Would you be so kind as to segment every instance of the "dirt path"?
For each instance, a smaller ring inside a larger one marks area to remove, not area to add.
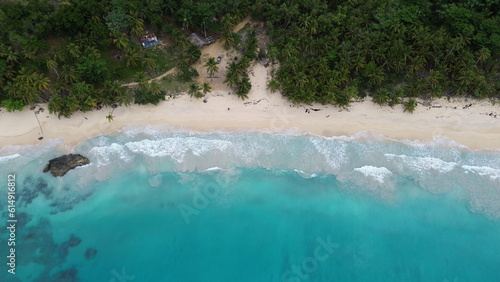
[[[251,18],[250,16],[246,16],[243,20],[234,27],[233,28],[233,32],[237,32],[236,33],[243,28],[246,24],[250,22]]]
[[[156,77],[149,80],[147,81],[150,82],[159,80],[168,75],[176,72],[176,68],[175,67],[164,73],[159,76]],[[137,82],[134,82],[130,83],[122,84],[122,86],[126,87],[130,87],[135,86],[139,83]]]
[[[251,18],[250,16],[247,16],[239,23],[233,28],[233,32],[237,32],[241,29],[249,22],[250,22]],[[176,72],[176,68],[175,67],[173,68],[161,75],[157,77],[153,78],[147,81],[150,82],[159,80],[168,75]],[[134,82],[130,83],[122,84],[122,86],[127,87],[132,87],[137,85],[139,83],[137,82]],[[220,49],[222,51],[216,52],[218,53],[223,53],[222,44]]]

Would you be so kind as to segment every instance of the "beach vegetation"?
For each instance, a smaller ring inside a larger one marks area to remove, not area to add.
[[[273,78],[272,78],[268,81],[267,85],[267,89],[272,93],[274,93],[280,89],[280,85],[277,79]]]
[[[211,78],[212,78],[214,74],[218,72],[219,70],[218,64],[215,58],[213,57],[209,57],[206,61],[204,65],[204,66],[207,70],[207,72]]]
[[[252,86],[250,81],[248,77],[245,76],[238,80],[236,87],[236,91],[235,92],[238,97],[244,100],[248,98],[248,95],[247,95],[250,91]]]
[[[113,114],[112,113],[111,111],[106,117],[106,120],[107,118],[108,122],[111,122],[114,118]]]
[[[30,0],[26,1],[1,1],[0,8],[0,105],[49,103],[49,108],[59,116],[70,116],[74,111],[119,104],[158,102],[165,91],[163,82],[156,86],[143,82],[129,90],[117,88],[112,83],[124,84],[135,81],[135,73],[143,73],[148,80],[176,67],[178,83],[186,90],[198,74],[193,64],[201,58],[200,49],[189,42],[188,37],[193,32],[224,39],[226,47],[235,49],[240,57],[228,63],[225,81],[239,97],[246,98],[251,88],[248,69],[256,59],[267,59],[276,70],[268,83],[269,92],[278,91],[294,103],[321,103],[346,107],[353,99],[362,98],[368,93],[377,103],[394,106],[409,98],[465,97],[492,100],[500,97],[500,10],[497,1],[397,0],[342,0],[338,1],[316,0],[298,1],[292,0],[184,1],[162,0],[147,1],[133,0],[111,0],[63,1]],[[142,47],[139,38],[147,33],[156,33],[162,42],[149,50]],[[259,23],[259,28],[249,23],[236,34],[232,29],[248,14]],[[218,65],[208,61],[204,65],[210,77],[218,72]],[[263,47],[260,32],[262,28],[269,37]]]
[[[3,101],[2,102],[2,106],[9,112],[18,111],[22,111],[24,107],[24,105],[23,101],[19,100],[14,100],[9,98]]]
[[[202,87],[202,91],[204,95],[212,91],[212,88],[209,83],[203,83],[201,89]]]
[[[159,105],[160,101],[164,101],[166,93],[160,86],[158,82],[154,81],[147,81],[143,78],[133,90],[132,90],[134,94],[133,99],[135,104],[144,105],[148,104]]]
[[[404,112],[406,112],[413,113],[415,110],[417,106],[417,102],[415,98],[408,98],[410,99],[404,102],[403,101]]]
[[[197,82],[192,82],[194,83],[191,83],[188,90],[188,95],[189,93],[190,97],[193,97],[198,99],[203,97],[204,96],[204,92],[201,91],[204,90]]]
[[[395,105],[405,96],[432,98],[444,96],[466,96],[481,98],[498,96],[498,72],[500,51],[500,30],[492,26],[500,26],[500,17],[497,4],[462,1],[451,3],[447,1],[336,1],[280,1],[274,5],[262,0],[255,2],[253,16],[264,21],[271,39],[268,56],[272,60],[280,61],[279,69],[273,78],[281,82],[281,93],[294,102],[305,103],[312,101],[323,103],[343,103],[343,90],[354,85],[359,91],[371,93],[376,103]],[[405,92],[396,92],[389,89],[400,86]]]

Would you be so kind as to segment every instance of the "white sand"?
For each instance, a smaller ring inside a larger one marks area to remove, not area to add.
[[[414,114],[404,113],[401,104],[393,108],[377,106],[368,97],[364,102],[356,101],[347,109],[342,109],[329,105],[293,105],[278,93],[271,94],[266,89],[266,83],[271,69],[256,62],[249,73],[252,85],[248,100],[244,101],[230,94],[231,90],[223,82],[228,58],[235,55],[223,49],[223,43],[219,41],[202,49],[202,61],[195,66],[200,74],[198,81],[211,83],[213,90],[207,96],[207,104],[201,99],[190,98],[187,94],[163,102],[157,105],[122,107],[115,109],[113,122],[108,122],[106,118],[111,109],[83,113],[77,112],[69,119],[48,114],[47,105],[38,105],[46,110],[38,115],[43,130],[42,134],[33,110],[27,109],[21,112],[9,113],[4,111],[0,113],[0,146],[32,144],[63,137],[68,152],[75,145],[84,140],[99,135],[113,133],[128,125],[164,125],[201,131],[220,130],[232,131],[237,130],[254,129],[272,132],[284,132],[293,129],[325,136],[353,135],[360,132],[376,132],[388,138],[413,140],[430,141],[436,136],[444,136],[474,149],[494,148],[500,150],[500,106],[491,105],[488,101],[464,100],[449,101],[442,99],[433,101],[431,106],[425,106],[420,102]],[[202,65],[209,56],[216,57],[223,56],[219,72],[211,80]],[[41,141],[37,139],[41,136],[45,138]]]
[[[223,75],[210,81],[214,89],[207,97],[207,102],[184,95],[161,103],[157,106],[143,106],[119,107],[114,112],[115,119],[110,123],[105,119],[111,109],[82,113],[75,113],[70,119],[64,118],[59,119],[46,111],[38,115],[43,131],[43,136],[33,111],[28,109],[21,112],[10,113],[4,112],[0,113],[0,146],[31,144],[62,137],[68,149],[80,142],[94,136],[111,133],[121,129],[127,125],[165,125],[202,131],[255,129],[273,132],[282,132],[293,129],[325,136],[353,135],[360,132],[373,131],[390,138],[429,141],[438,135],[447,137],[474,149],[485,148],[500,148],[500,108],[485,101],[455,101],[449,102],[443,99],[432,101],[432,108],[419,104],[414,114],[403,113],[401,104],[394,108],[378,106],[370,101],[355,102],[347,109],[340,109],[334,106],[312,105],[293,105],[278,93],[271,94],[266,89],[266,80],[269,74],[264,66],[256,63],[251,74],[252,89],[245,101],[229,94],[230,90],[222,83]],[[207,74],[203,71],[199,71],[202,77]],[[41,141],[37,141],[40,136],[45,138]],[[463,108],[472,103],[471,107]],[[45,110],[47,105],[41,105]]]

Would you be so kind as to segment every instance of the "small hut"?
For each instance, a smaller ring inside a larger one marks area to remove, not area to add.
[[[159,43],[159,42],[156,35],[153,33],[151,34],[149,34],[142,37],[141,38],[140,40],[143,47],[146,48],[152,47]]]
[[[205,45],[208,45],[214,42],[214,40],[211,36],[209,37],[204,38],[195,33],[192,33],[189,37],[190,44],[191,43],[196,45],[199,47],[201,47]]]

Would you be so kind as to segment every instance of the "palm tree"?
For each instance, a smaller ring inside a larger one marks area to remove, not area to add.
[[[135,82],[136,80],[139,84],[145,82],[146,80],[146,74],[143,72],[137,72],[135,76]]]
[[[35,103],[40,99],[39,94],[42,91],[48,90],[50,83],[50,79],[41,74],[35,72],[31,72],[23,66],[17,76],[3,88],[8,97],[19,100],[22,100],[26,105],[30,105]]]
[[[335,104],[340,107],[344,108],[348,106],[351,100],[351,99],[355,99],[358,97],[357,92],[358,94],[358,89],[354,86],[350,86],[339,92],[338,93],[335,97]]]
[[[409,70],[410,73],[414,74],[424,69],[425,65],[427,62],[425,58],[425,57],[419,55],[413,58],[412,57],[412,61]]]
[[[191,64],[197,61],[201,56],[201,52],[199,48],[195,45],[193,44],[189,44],[186,51],[187,55],[187,57],[186,57],[189,63],[190,64]]]
[[[390,92],[389,96],[389,100],[388,102],[389,106],[393,107],[393,106],[401,103],[401,99],[403,95],[403,90],[400,88],[399,88],[394,91]]]
[[[140,18],[137,12],[135,12],[131,14],[131,18],[132,26],[130,32],[131,35],[138,37],[142,35],[144,28],[144,20]]]
[[[382,69],[380,68],[375,68],[373,73],[371,73],[368,79],[371,85],[374,86],[381,84],[384,80],[384,73]]]
[[[247,57],[242,57],[237,65],[237,73],[240,75],[245,75],[247,70],[251,63],[250,59]]]
[[[141,59],[141,56],[138,51],[134,48],[127,48],[125,51],[124,58],[126,62],[127,67],[134,66],[134,67],[138,65],[138,63]]]
[[[33,85],[35,88],[36,89],[40,91],[47,90],[49,87],[50,83],[50,79],[41,74],[37,73],[32,73],[31,75],[33,78]]]
[[[212,92],[212,88],[206,81],[201,87],[203,91],[203,94],[208,94],[206,93]]]
[[[432,87],[435,87],[440,84],[440,82],[445,78],[439,70],[431,69],[429,72],[429,74],[428,78],[429,82]]]
[[[5,47],[2,43],[0,46],[0,55],[1,57],[5,57],[7,62],[17,62],[17,57],[18,57],[16,53],[12,48],[11,46]]]
[[[292,43],[287,43],[282,50],[282,53],[285,59],[288,59],[292,57],[296,57],[299,53],[299,52],[296,46]]]
[[[148,90],[151,94],[156,95],[160,94],[162,91],[160,84],[156,81],[152,81],[148,83]]]
[[[199,90],[203,90],[202,89],[198,83],[196,81],[189,86],[188,92],[191,98],[192,97],[199,98],[203,97],[203,93]]]
[[[308,77],[304,72],[299,72],[295,77],[295,81],[296,85],[300,88],[305,88],[306,86],[309,82]]]
[[[477,60],[475,64],[477,65],[479,61],[483,62],[487,60],[491,55],[491,53],[489,49],[485,47],[484,47],[478,51],[477,54],[478,59]]]
[[[204,65],[207,69],[207,71],[211,78],[213,78],[213,74],[215,74],[219,69],[217,65],[218,64],[215,59],[214,57],[209,57]]]
[[[62,74],[64,81],[66,81],[68,83],[75,83],[79,78],[78,74],[78,70],[74,67],[68,65],[64,65],[62,68]]]
[[[35,51],[30,50],[26,50],[22,52],[23,56],[25,59],[34,60],[36,56],[35,55]]]
[[[225,47],[226,49],[231,48],[233,48],[237,46],[239,42],[239,35],[233,32],[229,32],[223,34],[226,38],[225,43]]]
[[[153,58],[145,57],[147,58],[143,58],[142,63],[142,64],[148,68],[148,69],[153,70],[156,68],[156,62]]]
[[[385,88],[380,88],[372,98],[374,102],[380,105],[384,105],[388,103],[389,101],[390,92]]]
[[[231,32],[232,28],[235,24],[236,21],[235,16],[232,15],[228,13],[227,13],[221,18],[221,22],[223,27],[223,31],[229,33]]]
[[[238,65],[233,61],[228,65],[226,74],[226,78],[224,81],[224,83],[228,84],[228,86],[232,88],[236,86],[238,82],[239,78],[237,71]]]
[[[117,93],[116,100],[120,106],[122,105],[126,106],[130,106],[132,103],[134,99],[134,93],[123,87],[120,87],[120,91]]]
[[[272,93],[273,93],[279,90],[280,88],[280,84],[276,79],[272,78],[272,79],[268,81],[267,85],[267,89]]]
[[[184,31],[189,28],[189,26],[192,22],[192,11],[188,9],[184,8],[179,8],[181,9],[178,9],[175,15],[175,17],[178,22],[182,22],[182,30]]]
[[[59,73],[57,71],[56,67],[58,66],[57,62],[53,59],[48,57],[46,60],[46,64],[48,69],[50,69],[54,70],[54,71],[58,77],[60,77]]]
[[[129,46],[129,40],[124,33],[120,33],[112,35],[115,38],[111,39],[118,49],[123,49]]]
[[[112,113],[113,112],[109,112],[109,113],[106,117],[106,119],[109,121],[107,122],[111,122],[112,121],[114,117]]]
[[[63,108],[65,107],[65,102],[64,98],[58,95],[56,95],[52,97],[51,98],[48,104],[49,113],[54,114],[54,113],[58,113],[60,117]]]
[[[73,58],[78,59],[81,55],[81,53],[80,46],[79,46],[74,43],[69,43],[67,46],[67,50],[68,52]]]
[[[252,86],[248,77],[243,77],[238,83],[236,93],[238,97],[244,100],[244,99],[248,98],[247,94],[248,94]]]
[[[416,102],[415,98],[410,98],[409,100],[404,102],[403,104],[404,108],[404,112],[406,112],[413,113],[415,110],[417,106],[417,102]]]

